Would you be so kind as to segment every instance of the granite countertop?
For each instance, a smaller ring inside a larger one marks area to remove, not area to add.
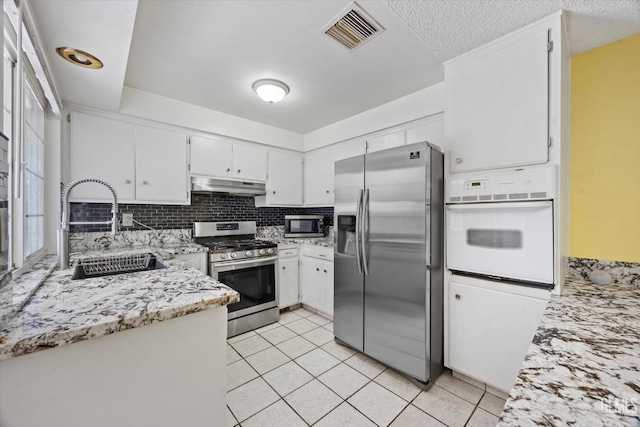
[[[263,239],[264,240],[269,240],[282,245],[291,244],[302,244],[313,245],[332,248],[334,244],[333,238],[328,237],[320,238],[290,238],[279,237],[275,238]]]
[[[562,296],[552,296],[500,418],[499,426],[547,425],[608,426],[640,426],[640,288],[627,284],[597,285],[588,281],[571,280],[566,283]]]
[[[0,332],[0,360],[89,339],[197,312],[212,307],[229,304],[239,300],[238,293],[230,288],[173,257],[174,254],[207,251],[201,245],[181,243],[160,248],[146,246],[82,252],[81,256],[86,257],[145,252],[154,253],[167,268],[149,271],[81,280],[71,280],[71,269],[54,271],[42,284],[24,307]]]

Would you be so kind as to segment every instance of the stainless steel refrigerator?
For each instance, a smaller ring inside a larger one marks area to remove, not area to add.
[[[335,198],[334,223],[336,238],[334,249],[334,331],[336,339],[409,376],[428,387],[443,370],[443,155],[437,147],[425,142],[380,151],[335,162]]]

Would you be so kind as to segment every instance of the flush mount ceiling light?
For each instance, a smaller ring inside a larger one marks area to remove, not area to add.
[[[103,63],[99,59],[92,55],[88,53],[81,50],[69,47],[59,47],[55,50],[61,57],[70,62],[74,64],[82,67],[94,69],[98,69],[103,67]]]
[[[271,79],[262,79],[253,83],[252,87],[259,97],[266,102],[273,103],[281,101],[289,92],[289,87],[284,83],[280,81]]]

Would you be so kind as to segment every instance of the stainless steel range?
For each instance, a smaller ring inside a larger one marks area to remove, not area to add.
[[[209,248],[210,252],[210,275],[214,278],[237,291],[240,295],[240,302],[228,305],[228,338],[280,320],[279,319],[277,284],[277,243],[255,239],[256,225],[255,221],[243,221],[241,222],[194,222],[194,241]]]

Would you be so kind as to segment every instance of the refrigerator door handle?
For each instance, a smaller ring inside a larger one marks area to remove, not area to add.
[[[361,216],[363,197],[363,190],[361,189],[359,190],[358,201],[356,211],[356,259],[358,267],[359,274],[363,274],[362,265],[362,260],[360,248],[360,236],[359,227],[361,223]]]
[[[368,230],[369,213],[369,209],[368,205],[369,201],[369,189],[364,190],[364,199],[362,205],[362,211],[361,218],[362,218],[360,230],[361,230],[361,251],[362,263],[365,276],[368,275],[368,263],[366,251],[366,236],[368,236],[369,228]]]

